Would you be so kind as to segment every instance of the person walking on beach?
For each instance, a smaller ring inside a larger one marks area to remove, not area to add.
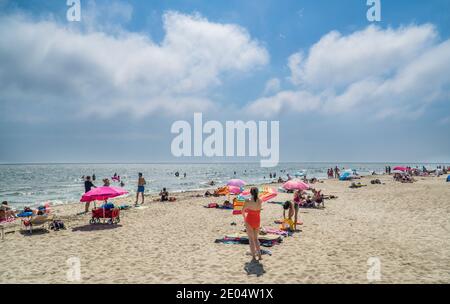
[[[138,205],[139,195],[140,194],[141,194],[142,200],[142,204],[144,204],[144,195],[145,187],[146,183],[145,178],[144,178],[142,173],[139,173],[138,176],[138,187],[136,196],[136,200],[135,205]]]
[[[85,192],[85,193],[89,192],[92,188],[96,188],[96,186],[92,183],[91,178],[90,176],[87,176],[84,182]],[[90,202],[86,202],[85,207],[85,213],[88,213],[89,211]]]
[[[258,259],[262,261],[260,245],[258,238],[260,227],[260,215],[262,202],[258,196],[258,188],[254,187],[250,189],[251,198],[246,200],[243,207],[242,212],[246,228],[246,231],[248,236],[251,253],[253,260],[256,260],[256,254],[258,255]]]

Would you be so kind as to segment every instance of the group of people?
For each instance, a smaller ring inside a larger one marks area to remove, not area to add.
[[[46,215],[50,214],[51,207],[49,203],[43,203],[39,205],[35,210],[27,206],[20,210],[17,210],[11,207],[7,201],[3,201],[0,206],[0,222],[5,222],[12,221],[19,217],[23,218],[27,218],[32,217],[38,215]]]
[[[404,183],[412,183],[416,180],[410,175],[406,174],[395,173],[393,177],[395,181],[401,182]]]
[[[138,174],[137,187],[135,206],[139,206],[139,200],[141,205],[144,204],[145,200],[144,194],[145,190],[146,181],[143,175],[140,171]],[[174,197],[170,197],[168,192],[166,188],[163,188],[159,194],[160,198],[159,201],[174,201],[177,199]],[[90,176],[83,177],[84,179],[85,194],[93,189],[91,188],[96,188]],[[110,180],[107,178],[103,178],[103,186],[110,186]],[[88,213],[90,204],[89,202],[86,202],[85,207],[85,213]],[[114,180],[119,181],[121,177],[115,173],[113,177]],[[123,181],[120,180],[122,188],[124,185]]]
[[[339,178],[340,176],[340,170],[336,165],[334,169],[332,168],[327,169],[327,177],[330,179],[335,178]]]

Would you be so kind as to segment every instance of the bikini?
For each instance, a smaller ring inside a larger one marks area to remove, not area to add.
[[[244,217],[245,222],[249,224],[253,229],[259,229],[260,227],[260,210],[258,210],[246,209],[245,212],[245,219]]]

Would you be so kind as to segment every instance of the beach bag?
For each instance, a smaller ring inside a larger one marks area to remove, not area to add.
[[[65,229],[65,225],[64,225],[63,221],[59,220],[54,220],[50,225],[50,229],[53,230],[57,231],[61,229]]]

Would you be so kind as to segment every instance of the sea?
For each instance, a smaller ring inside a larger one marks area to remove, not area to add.
[[[214,181],[215,186],[225,185],[229,179],[238,178],[243,180],[250,184],[259,184],[271,182],[270,174],[276,173],[276,179],[281,176],[285,180],[288,174],[294,176],[297,172],[304,171],[308,178],[315,177],[319,179],[327,178],[327,169],[337,166],[342,169],[352,169],[361,174],[384,173],[385,166],[407,165],[421,168],[425,165],[429,169],[434,169],[438,165],[449,165],[447,164],[421,164],[357,163],[282,163],[273,168],[261,168],[259,162],[252,163],[157,163],[135,164],[0,164],[0,201],[7,201],[16,208],[27,206],[33,207],[46,202],[56,205],[78,202],[84,191],[83,176],[96,175],[95,186],[103,186],[102,178],[110,179],[116,173],[120,176],[125,188],[132,197],[136,194],[138,173],[142,172],[147,182],[145,193],[158,193],[165,186],[169,192],[179,192],[212,188],[209,182]],[[111,186],[119,186],[119,182],[112,182]],[[179,176],[174,175],[179,171]]]

